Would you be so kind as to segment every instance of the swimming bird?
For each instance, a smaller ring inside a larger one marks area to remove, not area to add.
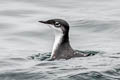
[[[69,59],[73,57],[84,57],[88,55],[84,54],[76,54],[72,47],[71,47],[69,39],[69,30],[70,28],[68,22],[62,19],[49,19],[51,20],[43,21],[37,21],[41,23],[47,24],[52,28],[55,34],[55,39],[51,55],[51,59],[53,60],[58,59]]]

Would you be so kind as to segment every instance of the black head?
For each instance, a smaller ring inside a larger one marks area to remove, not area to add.
[[[38,22],[46,24],[49,24],[53,26],[53,28],[57,29],[61,29],[63,33],[65,33],[69,32],[69,25],[65,20],[61,19],[49,19],[51,20],[43,21],[38,21]]]

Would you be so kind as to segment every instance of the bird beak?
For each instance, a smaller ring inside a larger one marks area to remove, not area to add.
[[[45,21],[38,21],[38,22],[46,24],[49,24]]]

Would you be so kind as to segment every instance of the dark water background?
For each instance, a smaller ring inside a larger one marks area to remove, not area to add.
[[[120,0],[0,0],[0,80],[120,80],[120,25]],[[83,50],[99,51],[100,53],[94,56],[77,58],[73,58],[68,60],[48,61],[44,61],[28,59],[29,56],[40,53],[45,53],[51,51],[54,38],[52,31],[50,30],[48,26],[39,23],[36,21],[43,20],[52,19],[54,18],[59,18],[67,20],[71,26],[70,33],[70,38],[71,44],[74,49]]]

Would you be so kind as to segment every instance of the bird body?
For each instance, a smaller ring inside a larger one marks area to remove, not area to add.
[[[51,58],[51,59],[55,60],[53,59],[69,59],[73,57],[77,57],[84,56],[86,55],[83,55],[79,54],[81,55],[78,54],[76,55],[70,44],[69,37],[69,25],[65,20],[59,19],[50,19],[52,20],[42,21],[38,21],[41,23],[48,24],[53,30],[55,35],[55,39],[52,51]]]

